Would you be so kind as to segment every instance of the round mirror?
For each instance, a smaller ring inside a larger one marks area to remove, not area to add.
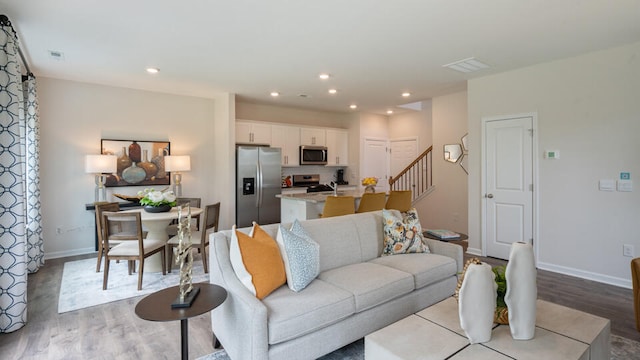
[[[449,145],[444,145],[444,159],[449,162],[456,163],[460,158],[463,152],[462,153],[462,148],[460,144],[447,144]]]

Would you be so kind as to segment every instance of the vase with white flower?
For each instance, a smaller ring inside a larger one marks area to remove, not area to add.
[[[176,197],[172,190],[166,190],[160,191],[152,188],[148,188],[138,192],[138,195],[142,196],[138,203],[144,206],[144,210],[151,213],[167,212],[171,210],[172,207],[176,206]]]
[[[378,178],[374,177],[367,177],[362,180],[362,185],[365,186],[364,192],[367,193],[375,193],[375,186],[376,186],[378,182]]]

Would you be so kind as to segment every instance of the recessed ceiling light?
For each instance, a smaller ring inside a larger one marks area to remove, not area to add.
[[[337,90],[335,89],[330,89],[327,91],[331,94],[336,94],[337,92]]]
[[[407,92],[403,92],[402,95],[402,97],[408,97],[412,94],[408,92]]]
[[[357,109],[357,105],[355,104],[351,104],[350,107],[352,109]]]
[[[386,113],[389,114],[393,114],[393,110],[387,110]]]
[[[154,68],[150,67],[145,69],[147,70],[146,71],[151,74],[155,74],[159,73],[160,70],[158,68]]]
[[[276,91],[272,92],[271,91],[270,96],[274,97],[278,97],[280,95],[279,92],[274,92]]]
[[[443,67],[447,67],[454,70],[465,73],[476,71],[487,68],[489,68],[489,65],[483,63],[472,57],[447,64],[443,65]]]
[[[330,76],[329,74],[325,73],[321,73],[320,75],[319,73],[319,78],[323,80],[325,80],[329,78]]]

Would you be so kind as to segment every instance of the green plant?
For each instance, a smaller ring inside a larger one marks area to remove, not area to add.
[[[504,297],[506,293],[507,285],[505,274],[506,266],[502,265],[491,268],[495,275],[495,281],[498,286],[497,289],[497,307],[506,307],[506,304],[504,300]]]

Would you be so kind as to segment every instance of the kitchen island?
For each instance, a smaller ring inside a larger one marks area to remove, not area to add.
[[[291,223],[296,219],[301,220],[314,219],[319,218],[322,213],[327,196],[333,196],[333,192],[317,192],[315,193],[281,194],[275,196],[281,198],[281,223]],[[356,190],[340,190],[336,193],[340,196],[353,196],[355,200],[354,209],[357,209],[363,192]]]

